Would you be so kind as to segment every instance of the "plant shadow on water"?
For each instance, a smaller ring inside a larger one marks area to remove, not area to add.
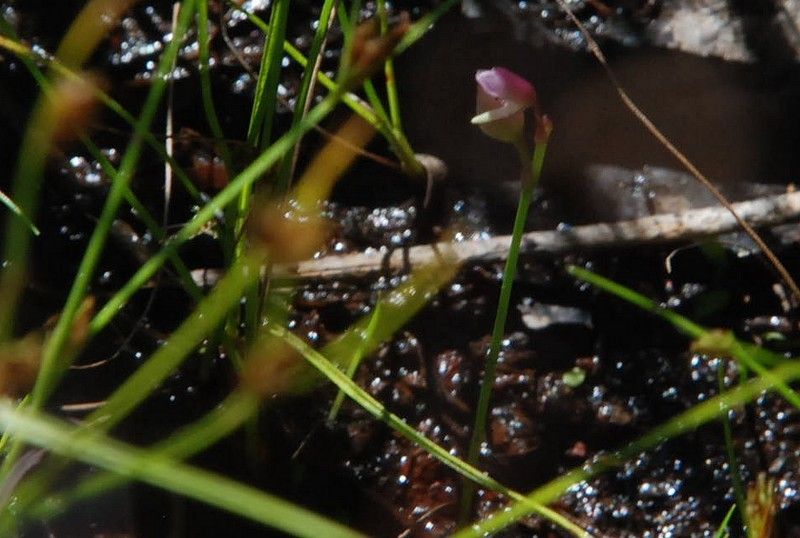
[[[727,388],[737,383],[740,370],[734,362],[689,351],[689,341],[664,322],[577,281],[563,269],[566,264],[587,266],[707,326],[731,328],[739,337],[794,354],[800,334],[796,311],[785,309],[768,266],[738,240],[617,249],[547,258],[522,259],[495,381],[482,466],[500,483],[527,492],[604,452],[616,449],[719,392],[718,369]],[[475,108],[474,71],[502,64],[535,82],[541,103],[556,124],[543,177],[543,194],[531,211],[530,228],[634,218],[620,199],[631,185],[598,185],[590,165],[676,167],[671,158],[624,109],[593,59],[559,46],[529,44],[530,35],[512,35],[508,20],[489,7],[481,19],[466,19],[455,9],[396,61],[403,125],[413,150],[443,158],[450,175],[435,187],[432,205],[423,209],[421,184],[375,160],[363,159],[336,186],[325,212],[335,228],[326,253],[402,247],[434,240],[443,228],[468,239],[509,232],[517,195],[517,155],[468,124]],[[333,424],[326,420],[337,389],[325,384],[306,396],[281,397],[242,430],[192,458],[190,462],[271,492],[374,536],[443,536],[457,530],[461,477],[348,399]],[[738,64],[671,51],[627,47],[604,42],[623,86],[705,172],[730,188],[751,181],[784,185],[800,172],[798,70],[794,63]],[[465,456],[503,268],[499,264],[470,262],[400,331],[363,360],[353,379],[407,423],[461,458]],[[592,533],[616,536],[712,536],[735,499],[721,423],[712,422],[642,453],[619,468],[573,486],[555,507]],[[17,322],[20,334],[36,328],[61,309],[109,189],[108,178],[95,160],[76,144],[55,149],[45,176],[33,266]],[[48,410],[79,420],[91,409],[76,405],[101,401],[161,346],[194,308],[173,270],[166,270],[138,292],[109,326],[85,349],[48,404]],[[228,513],[145,485],[130,485],[70,510],[68,515],[23,529],[23,536],[105,534],[153,536],[270,535],[270,531]],[[766,394],[729,414],[741,480],[749,484],[764,470],[776,481],[779,535],[800,533],[799,411],[776,395]],[[234,366],[211,337],[113,433],[134,445],[152,444],[212,410],[239,383]],[[212,87],[222,127],[240,169],[258,153],[239,141],[247,130],[264,35],[222,3],[212,1]],[[171,1],[139,3],[96,52],[90,65],[108,77],[112,94],[130,111],[139,111],[170,25]],[[296,286],[287,322],[292,331],[319,349],[374,309],[375,303],[403,280],[400,275],[377,274],[373,278],[302,281]],[[171,112],[178,130],[176,157],[206,194],[214,195],[227,181],[207,170],[218,161],[202,108],[196,49],[190,44],[179,54]],[[101,303],[109,298],[159,246],[131,209],[122,210],[90,288]],[[21,63],[9,57],[0,62],[4,137],[0,164],[10,172],[35,91]],[[3,2],[0,6],[22,37],[52,50],[83,2],[59,2],[57,15],[49,2]],[[163,158],[149,150],[133,178],[133,190],[155,216],[163,212]],[[220,270],[227,254],[213,231],[202,231],[178,251],[189,270]],[[130,126],[104,111],[92,137],[116,166],[128,141]],[[298,0],[289,15],[287,35],[302,48],[310,45],[318,5]],[[192,219],[199,201],[177,187],[170,202],[168,230]],[[533,515],[506,530],[507,536],[559,536],[566,532]],[[482,519],[508,502],[500,494],[480,488],[473,515]],[[792,274],[800,270],[799,248],[768,234]],[[313,132],[304,141],[297,168],[303,170],[328,137]],[[303,71],[284,68],[280,85],[289,104],[296,95]],[[335,70],[342,42],[332,34],[322,70]],[[290,107],[279,103],[275,131],[284,133],[291,124]],[[365,148],[384,157],[391,154],[389,143],[378,138]],[[438,2],[398,2],[418,16]],[[338,110],[323,127],[333,133],[347,116]],[[83,466],[61,479],[66,486],[90,472]],[[585,376],[577,383],[565,375],[577,367]]]

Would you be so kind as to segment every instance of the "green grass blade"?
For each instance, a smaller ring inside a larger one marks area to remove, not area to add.
[[[42,61],[56,74],[70,80],[81,80],[80,75],[68,68],[52,57],[44,57],[36,53],[29,48],[9,37],[0,37],[0,47],[10,52],[19,58],[26,66],[44,93],[49,92],[50,84],[34,61]],[[169,163],[171,168],[185,189],[195,200],[200,201],[202,196],[181,166],[170,156],[166,152],[163,145],[149,130],[140,134],[144,137],[145,143],[163,160]],[[137,119],[119,103],[100,88],[94,86],[90,86],[94,96],[106,107],[135,129]]]
[[[266,35],[265,49],[262,56],[247,133],[247,141],[253,147],[264,151],[271,143],[273,122],[275,116],[282,58],[290,5],[290,0],[274,0],[271,7],[269,31]],[[235,236],[240,236],[250,206],[251,185],[241,189],[238,200]],[[258,296],[257,290],[251,290],[248,294],[246,304],[248,327],[254,327]],[[244,245],[240,242],[237,246],[237,255],[241,255]]]
[[[39,188],[44,171],[46,159],[55,127],[46,118],[47,105],[44,98],[40,98],[34,108],[30,122],[22,141],[14,178],[11,196],[24,214],[35,220],[38,211],[39,201]],[[14,332],[14,320],[17,308],[27,278],[31,236],[29,225],[21,219],[9,218],[6,225],[3,253],[4,266],[0,278],[0,341],[7,341]]]
[[[365,350],[375,338],[375,333],[379,325],[379,321],[381,318],[381,307],[382,303],[378,301],[370,317],[363,335],[363,339],[355,349],[354,353],[347,366],[346,374],[348,378],[353,379],[358,367],[365,355]],[[334,422],[345,399],[345,394],[340,389],[332,405],[327,418],[328,422]]]
[[[222,323],[226,315],[234,308],[246,287],[255,281],[263,255],[255,253],[240,258],[190,316],[175,330],[166,343],[162,346],[110,395],[103,406],[90,414],[85,421],[85,431],[88,435],[98,431],[108,431],[121,421],[170,375],[200,343]],[[38,482],[34,481],[15,504],[18,509],[25,509],[30,501],[41,498],[48,490],[53,480],[63,466],[56,463],[53,468],[43,471]]]
[[[380,119],[381,125],[384,129],[391,129],[391,121],[372,81],[368,79],[364,81],[363,88],[368,101],[370,105]],[[353,36],[354,26],[351,22],[351,17],[345,9],[341,9],[337,13],[341,30],[345,38],[346,46],[350,46]],[[350,8],[353,15],[358,16],[360,11],[355,4]],[[345,50],[344,55],[345,59],[348,54]]]
[[[654,301],[624,286],[592,272],[575,266],[571,266],[567,268],[571,274],[588,282],[633,304],[644,310],[660,316],[686,335],[692,337],[698,342],[704,342],[704,348],[714,347],[717,353],[734,357],[745,367],[763,376],[770,377],[772,374],[763,364],[776,364],[782,362],[784,358],[765,349],[740,341],[734,337],[732,333],[719,334],[708,330],[677,313],[661,306]],[[800,409],[800,396],[790,387],[779,380],[774,380],[777,391],[791,404]]]
[[[62,354],[76,315],[92,279],[113,221],[126,192],[142,151],[143,139],[141,134],[147,131],[157,112],[158,106],[167,84],[167,79],[192,16],[194,8],[194,0],[187,0],[183,4],[177,24],[173,32],[173,38],[160,60],[157,73],[154,77],[132,140],[124,156],[117,175],[114,179],[96,227],[90,239],[62,313],[43,352],[41,370],[31,394],[30,405],[37,408],[43,404],[54,388],[58,380],[67,367],[69,363]]]
[[[374,310],[382,314],[366,316],[323,350],[341,369],[352,364],[352,349],[357,345],[365,355],[388,339],[403,325],[447,282],[454,276],[457,266],[447,263],[433,269],[419,269],[399,288],[381,298]],[[153,357],[134,375],[150,384],[145,386],[135,379],[129,380],[109,398],[107,406],[88,417],[87,421],[104,430],[119,422],[137,403],[139,393],[147,392],[177,366],[178,359],[163,358],[168,355],[163,349],[158,352],[162,357]],[[221,417],[212,418],[180,433],[156,446],[158,450],[167,450],[171,456],[187,457],[219,435],[215,420],[230,424],[232,416],[246,420],[240,414],[221,411]],[[233,306],[247,282],[229,284],[225,282],[239,274],[256,275],[255,267],[246,272],[229,273],[217,286],[207,300],[198,307],[196,315],[205,321],[224,316],[224,308]],[[27,481],[17,493],[16,509],[23,512],[29,507],[35,515],[42,512],[37,509],[38,501],[46,495],[55,474],[45,474],[45,478]],[[112,487],[120,481],[97,477],[75,491],[65,494],[64,498],[50,507],[42,507],[45,513],[52,514],[65,509],[64,503],[85,499],[104,487]],[[296,381],[298,392],[318,384],[319,375],[299,377]],[[198,337],[175,333],[165,348],[174,344],[188,346]],[[177,331],[197,329],[196,324],[190,320]],[[210,306],[220,309],[214,313],[206,309]],[[103,414],[113,410],[112,418]],[[364,333],[371,335],[366,340]],[[172,352],[177,352],[173,345]]]
[[[736,511],[738,505],[733,504],[728,511],[719,526],[716,533],[715,532],[714,538],[727,538],[730,534],[728,530],[728,526],[733,515]]]
[[[363,85],[363,90],[369,104],[375,112],[376,116],[380,119],[380,125],[383,130],[391,129],[390,124],[391,124],[389,116],[372,81],[370,80],[366,80]]]
[[[125,200],[157,241],[162,242],[167,238],[166,233],[148,210],[128,186],[125,193]],[[178,277],[186,292],[196,301],[202,298],[203,292],[194,281],[188,268],[176,252],[169,258],[174,267]],[[109,177],[113,177],[118,173],[109,160],[89,138],[81,137],[82,142],[94,159],[100,163],[102,169]]]
[[[352,364],[352,349],[357,345],[365,355],[371,352],[383,341],[387,340],[403,325],[455,274],[456,266],[446,264],[433,270],[419,269],[399,288],[381,298],[374,310],[382,312],[380,316],[366,316],[323,350],[341,369]],[[75,490],[54,498],[51,504],[38,508],[38,501],[46,495],[55,474],[45,474],[44,478],[38,476],[22,485],[17,493],[16,509],[23,512],[29,507],[33,516],[42,517],[63,511],[70,502],[85,499],[107,487],[112,487],[120,483],[119,479],[95,477]],[[218,414],[187,428],[155,447],[175,457],[188,457],[221,435],[218,422],[232,426],[231,420],[246,420],[243,414],[235,411],[236,405],[226,402]],[[103,415],[109,408],[100,409],[86,420],[104,430],[118,422],[136,403],[137,393],[150,391],[150,387],[142,387],[137,380],[129,380],[110,397],[110,409],[117,409],[111,419]],[[224,281],[232,277],[226,275],[205,303],[197,308],[203,320],[223,316],[223,310],[215,314],[206,310],[207,305],[220,306],[220,302],[228,301],[230,306],[236,303],[237,291],[245,288],[246,282],[229,286]],[[148,368],[137,375],[148,382],[157,382],[178,365],[176,360],[152,357],[142,368]],[[300,377],[297,381],[298,391],[318,384],[319,375]],[[178,338],[173,337],[177,343],[190,344],[191,337],[183,335]],[[229,399],[247,399],[246,395],[241,397],[233,396]],[[370,334],[368,339],[363,338],[365,333]],[[190,321],[186,326],[194,327]]]
[[[306,113],[310,95],[317,71],[318,63],[329,29],[333,11],[338,0],[324,0],[317,23],[317,28],[311,45],[308,52],[308,58],[317,59],[313,62],[306,62],[300,88],[296,97],[291,127],[295,127]],[[294,156],[288,155],[282,161],[276,184],[276,192],[285,192],[290,187]]]
[[[118,423],[167,378],[202,340],[216,329],[228,313],[239,301],[243,290],[256,280],[263,257],[257,253],[251,253],[237,261],[209,294],[198,306],[194,313],[181,324],[171,335],[166,344],[162,346],[123,383],[107,400],[105,405],[87,417],[87,423],[94,424],[100,428],[107,429]]]
[[[141,152],[143,140],[142,133],[147,131],[156,113],[160,99],[166,86],[167,75],[176,57],[193,12],[193,0],[187,0],[183,5],[177,25],[172,33],[174,37],[161,57],[157,71],[158,75],[154,78],[133,138],[123,158],[119,171],[113,182],[97,224],[88,244],[63,310],[43,350],[39,373],[31,393],[28,405],[34,408],[42,407],[73,358],[65,350],[77,314],[82,304],[116,214],[127,190]],[[14,441],[0,469],[0,476],[5,478],[22,450],[22,445]],[[16,261],[21,254],[15,250],[28,245],[19,243],[19,234],[12,229],[8,238]],[[19,278],[15,271],[5,271],[2,278]],[[46,142],[38,141],[33,147],[41,146]],[[37,177],[41,177],[41,170],[35,171]],[[22,260],[26,259],[27,253],[23,252]],[[51,134],[46,133],[48,143]],[[32,194],[26,192],[26,198]],[[43,162],[36,166],[43,166]]]
[[[574,469],[528,495],[528,499],[544,503],[554,502],[570,486],[617,466],[644,450],[651,448],[666,440],[694,429],[727,412],[730,408],[747,403],[764,390],[775,390],[792,402],[799,401],[796,394],[788,385],[788,381],[800,378],[800,364],[785,361],[779,366],[769,371],[751,354],[751,347],[729,336],[723,340],[728,353],[759,374],[760,377],[694,407],[655,428],[637,441],[615,454],[602,458],[587,468]],[[624,286],[592,272],[575,266],[569,266],[568,272],[647,311],[657,314],[686,334],[696,339],[708,338],[711,333],[701,326],[676,313],[662,307],[648,298]],[[526,509],[519,505],[514,505],[511,509],[459,532],[457,537],[481,536],[485,533],[495,532],[513,523],[526,514]],[[763,349],[763,354],[778,364],[783,359]]]
[[[40,235],[40,231],[30,219],[14,201],[0,189],[0,202],[26,225],[31,233],[36,236]]]
[[[202,101],[207,123],[215,140],[215,147],[222,159],[228,174],[232,175],[235,171],[233,159],[214,104],[210,70],[209,31],[208,5],[210,0],[198,0],[197,8],[198,30],[198,41],[199,47],[198,54]],[[220,234],[224,256],[227,260],[231,260],[235,254],[236,234],[235,226],[225,226]],[[230,207],[225,213],[227,222],[237,222],[236,208]]]
[[[36,56],[30,49],[21,44],[0,37],[0,45],[16,55],[23,63],[37,82],[41,90],[46,94],[52,91],[50,83],[32,59]],[[166,235],[152,216],[129,188],[125,192],[125,198],[153,236],[161,242],[165,239]],[[199,201],[200,195],[184,172],[166,153],[162,144],[150,133],[145,132],[145,142],[163,158],[168,160],[174,172],[182,181],[190,193]],[[105,173],[111,178],[118,174],[109,161],[87,136],[82,135],[80,139],[89,152],[100,164]],[[94,87],[95,96],[106,106],[130,124],[135,125],[136,120],[118,103],[99,88]],[[203,295],[192,280],[187,268],[178,257],[174,256],[172,261],[185,288],[195,299]],[[77,74],[61,65],[55,59],[50,59],[50,65],[58,75],[75,80],[81,77]],[[6,22],[0,18],[0,27],[4,35],[16,38]]]
[[[391,56],[385,61],[384,70],[385,83],[387,98],[389,105],[390,117],[391,123],[394,129],[402,132],[402,123],[399,102],[399,96],[397,88],[394,66]],[[377,11],[382,34],[385,34],[388,30],[388,12],[386,4],[386,0],[376,0]]]
[[[107,302],[90,323],[90,334],[94,335],[107,325],[139,288],[149,281],[169,257],[181,244],[190,239],[215,217],[216,213],[235,200],[243,189],[247,188],[260,178],[263,173],[278,162],[293,146],[301,136],[316,125],[334,109],[339,100],[340,95],[335,93],[328,96],[310,111],[308,115],[296,127],[285,134],[260,155],[207,204],[176,234],[165,244],[163,248],[144,264],[140,268],[122,288]]]
[[[386,341],[420,309],[455,274],[456,266],[447,263],[433,270],[419,269],[399,288],[381,298],[373,312],[381,311],[381,315],[367,315],[322,351],[341,368],[353,367],[352,350],[357,346],[364,355],[373,351],[382,341]],[[38,500],[46,496],[54,474],[49,479],[23,484],[17,494],[16,509],[25,512],[27,506],[35,517],[51,516],[64,510],[70,503],[85,499],[108,487],[112,487],[120,483],[119,479],[96,477],[90,479],[75,490],[56,497],[48,505],[39,507]],[[176,457],[187,457],[211,442],[220,435],[217,421],[230,425],[233,416],[245,421],[244,415],[233,411],[220,410],[220,416],[212,417],[178,433],[170,439],[158,444],[155,448]],[[136,404],[129,399],[142,389],[139,383],[129,381],[110,398],[111,406],[125,411]],[[139,374],[142,379],[163,379],[165,373],[176,366],[176,362],[171,359],[166,363],[161,359],[155,362],[153,357],[143,367],[150,368],[149,364],[154,363],[152,369]],[[234,298],[230,305],[234,305],[238,289],[242,289],[247,283],[239,283],[236,288],[215,289],[207,303],[219,306],[219,302]],[[111,420],[103,416],[103,408],[88,418],[89,422],[96,421],[98,427],[105,429],[119,421],[124,413],[117,411]],[[317,374],[312,376],[303,376],[296,380],[298,392],[317,385],[320,378]],[[216,315],[205,310],[205,305],[201,305],[198,310],[204,320]],[[187,338],[183,336],[176,341],[187,343]],[[222,408],[237,407],[227,402]],[[216,316],[224,315],[221,311]]]
[[[269,145],[275,111],[282,56],[283,44],[285,37],[289,11],[290,0],[275,0],[272,5],[269,26],[269,30],[259,72],[247,134],[247,141],[255,147],[263,149]]]
[[[377,130],[381,131],[382,124],[374,112],[363,100],[353,93],[347,92],[341,92],[341,98],[344,103],[367,122],[374,126]],[[269,31],[269,26],[265,21],[256,15],[246,10],[231,0],[226,0],[227,5],[243,14],[266,35]],[[300,50],[295,47],[288,41],[284,41],[283,47],[285,52],[304,69],[308,68],[309,62]],[[327,89],[331,92],[339,93],[338,83],[322,72],[317,73],[317,80]]]
[[[395,50],[395,56],[402,54],[406,49],[415,43],[420,39],[433,27],[436,22],[458,3],[461,0],[445,0],[413,24],[409,30],[400,42]]]
[[[257,411],[259,400],[253,395],[244,391],[236,391],[230,395],[210,412],[199,420],[181,429],[163,441],[148,449],[150,453],[155,453],[161,456],[184,460],[204,450],[238,429]],[[122,486],[131,480],[127,477],[110,472],[93,475],[85,479],[76,486],[66,491],[48,495],[50,481],[26,480],[15,493],[18,506],[29,507],[20,517],[35,520],[48,520],[63,514],[73,505],[90,500],[112,489]]]
[[[210,74],[210,66],[209,37],[208,28],[209,24],[208,11],[208,0],[198,0],[197,9],[198,20],[199,68],[201,83],[201,93],[206,120],[220,152],[222,159],[228,170],[232,170],[232,159],[220,121],[214,104]]]
[[[265,49],[262,55],[247,134],[247,141],[252,147],[264,150],[271,143],[273,123],[276,111],[278,86],[280,81],[281,65],[290,5],[290,0],[274,0],[271,5],[269,31],[266,35]],[[258,286],[254,284],[247,290],[244,305],[244,325],[248,340],[252,342],[258,323],[258,312],[260,301]],[[247,186],[241,190],[238,200],[235,231],[235,236],[240,238],[250,207],[251,187]],[[236,246],[236,256],[240,256],[245,248],[244,241],[239,241]],[[235,314],[229,324],[233,328],[239,323]]]
[[[588,282],[642,309],[661,317],[680,331],[692,338],[698,338],[707,333],[706,329],[675,312],[662,307],[654,301],[624,286],[602,276],[577,266],[569,266],[567,269],[570,274]]]
[[[321,353],[340,369],[345,370],[352,364],[353,350],[360,349],[364,357],[375,351],[380,344],[387,341],[421,309],[425,306],[432,297],[448,282],[455,276],[457,265],[447,260],[446,253],[442,263],[434,266],[415,269],[401,286],[383,295],[374,309],[381,311],[378,319],[373,323],[373,315],[366,315],[348,328],[345,332],[325,346]],[[310,390],[318,385],[320,378],[318,371],[313,370],[296,379],[296,393]],[[368,340],[364,338],[365,333],[371,335]]]
[[[45,448],[63,456],[85,462],[191,498],[296,536],[346,538],[361,536],[359,533],[292,503],[219,475],[187,465],[155,452],[136,448],[100,435],[79,435],[77,429],[29,409],[17,411],[9,401],[1,401],[0,406],[0,427],[26,442]]]
[[[391,121],[378,97],[373,84],[366,80],[363,86],[373,108],[368,105],[360,98],[354,94],[347,92],[341,92],[340,97],[343,102],[366,121],[375,127],[388,142],[392,149],[403,164],[403,166],[410,174],[422,176],[425,171],[416,159],[412,148],[401,129],[392,129]],[[269,32],[269,27],[262,19],[238,6],[231,0],[226,0],[230,7],[238,10],[247,16],[249,20],[265,32]],[[284,49],[289,56],[305,68],[309,63],[302,53],[289,42],[284,42]],[[317,77],[321,84],[331,91],[338,92],[338,84],[323,73],[318,73]],[[348,17],[343,10],[338,10],[340,21],[349,21]],[[348,32],[349,22],[344,22],[343,27],[343,33]],[[417,35],[422,36],[427,29]]]
[[[384,106],[382,101],[372,81],[368,79],[363,82],[364,93],[377,119],[376,127],[381,134],[388,142],[392,150],[400,161],[404,170],[410,175],[420,177],[425,176],[425,171],[418,161],[412,148],[401,128],[396,125]],[[338,13],[342,30],[346,38],[346,43],[350,42],[353,29],[349,16],[341,9]],[[395,101],[394,105],[399,123],[399,101]],[[355,3],[350,10],[354,13],[358,13]],[[389,97],[398,98],[396,92]],[[387,62],[391,65],[391,58],[387,58]],[[392,72],[392,81],[394,76]]]
[[[738,460],[733,440],[732,428],[729,413],[725,413],[721,417],[726,454],[728,459],[730,480],[732,484],[736,501],[734,505],[746,506],[746,493],[741,474]],[[718,360],[719,367],[717,372],[719,393],[723,393],[725,388],[724,381],[724,360]],[[741,515],[744,527],[749,528],[747,522],[746,515],[743,511]]]

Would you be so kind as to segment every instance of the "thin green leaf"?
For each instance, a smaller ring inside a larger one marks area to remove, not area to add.
[[[767,350],[739,340],[734,337],[732,333],[726,335],[726,339],[714,338],[714,333],[679,314],[661,306],[650,299],[624,286],[592,272],[575,266],[569,266],[568,271],[572,274],[647,311],[660,316],[682,332],[696,340],[705,339],[712,339],[720,348],[717,352],[734,357],[745,367],[763,376],[768,377],[772,375],[764,364],[776,364],[782,362],[784,358]],[[787,385],[779,380],[775,380],[776,390],[793,405],[800,410],[800,396]]]
[[[402,132],[402,123],[399,102],[399,96],[397,87],[393,59],[390,57],[385,60],[384,73],[387,98],[389,105],[391,123],[394,129]],[[381,28],[381,33],[384,34],[388,31],[388,12],[386,4],[386,0],[377,0],[377,10]]]
[[[110,395],[103,406],[90,414],[86,419],[83,431],[88,435],[107,431],[119,423],[157,388],[214,329],[220,325],[230,310],[238,303],[244,289],[255,281],[263,255],[255,253],[239,259],[208,295],[198,305],[194,313],[185,320],[163,345]],[[57,462],[41,472],[15,504],[15,511],[23,512],[30,504],[44,495],[64,465]],[[8,518],[9,514],[5,512],[4,517]]]
[[[317,59],[313,62],[306,62],[300,88],[296,96],[291,127],[295,126],[306,115],[310,98],[319,69],[323,47],[327,37],[333,11],[339,0],[324,0],[317,23],[317,28],[310,48],[308,52],[308,57]],[[297,152],[298,141],[294,154],[286,156],[282,161],[276,184],[277,192],[282,193],[287,191],[291,183],[291,177],[294,167],[294,156]]]
[[[381,318],[381,308],[382,302],[378,301],[373,311],[362,337],[362,341],[357,345],[347,367],[346,374],[348,378],[353,379],[358,367],[365,355],[365,350],[375,338],[375,334]],[[344,401],[345,395],[340,389],[331,407],[328,417],[328,422],[334,422],[340,409]]]
[[[102,407],[87,417],[87,422],[104,430],[112,427],[124,418],[171,374],[189,354],[194,349],[221,323],[225,316],[239,301],[243,290],[257,278],[264,255],[256,252],[244,256],[235,263],[191,315],[172,334],[168,340],[119,387],[113,393]]]
[[[461,0],[446,0],[415,22],[400,42],[395,50],[395,55],[400,55],[409,47],[415,43],[434,27],[435,23]]]
[[[340,98],[340,94],[335,93],[328,96],[309,112],[306,118],[280,138],[261,154],[210,201],[198,211],[194,218],[189,222],[165,244],[163,248],[147,261],[115,295],[111,297],[90,323],[90,334],[94,335],[107,325],[139,288],[149,281],[172,254],[177,251],[179,246],[190,239],[215,217],[216,213],[235,200],[243,189],[247,188],[260,178],[263,173],[276,163],[289,151],[300,137],[315,126],[334,109]]]
[[[33,235],[38,236],[40,235],[40,231],[30,219],[14,201],[0,189],[0,203],[6,206],[9,210],[26,224]]]
[[[50,88],[50,84],[34,61],[40,61],[44,63],[55,73],[68,79],[76,81],[82,79],[79,74],[63,65],[55,58],[48,56],[44,57],[36,53],[23,44],[6,37],[0,37],[0,47],[10,52],[19,58],[24,63],[42,91],[46,94]],[[183,168],[170,156],[166,152],[163,143],[147,130],[142,135],[146,144],[163,160],[169,163],[171,168],[183,186],[193,199],[199,201],[203,198]],[[135,128],[137,119],[118,102],[97,86],[86,84],[96,98],[106,107],[113,112],[129,125]]]
[[[733,440],[732,428],[730,418],[730,414],[726,413],[721,416],[721,421],[723,428],[724,441],[728,463],[730,479],[732,484],[736,501],[734,505],[746,506],[746,493]],[[724,368],[725,362],[721,360],[718,363],[718,368],[717,372],[719,393],[723,393],[725,387],[724,380]],[[749,529],[746,516],[743,511],[741,514],[744,527]]]
[[[247,421],[258,409],[259,400],[252,394],[244,391],[236,391],[230,395],[210,412],[195,422],[182,428],[163,441],[148,449],[150,453],[180,460],[184,460],[204,450],[230,434]],[[46,479],[49,475],[32,477],[24,482],[15,493],[17,500],[15,505],[30,508],[21,511],[20,517],[39,520],[51,519],[64,513],[73,505],[95,498],[112,489],[122,486],[130,481],[129,477],[109,472],[91,475],[74,487],[64,492],[51,493],[51,481]]]
[[[723,519],[719,526],[717,531],[714,536],[714,538],[725,538],[729,537],[730,533],[728,529],[728,526],[733,515],[736,511],[737,505],[734,503],[730,508]]]
[[[194,0],[185,0],[177,24],[173,31],[173,38],[161,58],[133,137],[123,158],[118,173],[113,181],[97,224],[90,238],[62,312],[43,350],[40,369],[30,396],[29,407],[40,408],[54,389],[58,381],[68,367],[73,357],[65,351],[75,319],[83,302],[113,222],[126,193],[142,151],[143,138],[154,118],[167,83],[167,79],[194,11]],[[15,226],[10,226],[7,238],[7,249],[13,262],[10,270],[4,271],[0,281],[0,288],[14,295],[4,300],[4,307],[0,312],[0,330],[7,329],[21,286],[20,266],[24,267],[27,257],[28,241]],[[44,165],[43,157],[25,157],[26,149],[48,147],[52,135],[46,127],[44,136],[44,140],[28,140],[33,146],[27,146],[23,141],[22,158],[24,172],[15,182],[16,189],[20,179],[26,179],[33,183],[37,189]],[[14,442],[0,469],[0,476],[5,477],[21,452],[22,444]],[[36,195],[27,187],[20,187],[27,202]]]
[[[282,56],[282,52],[289,12],[290,0],[277,0],[272,4],[269,28],[265,51],[262,57],[247,134],[247,141],[254,146],[263,149],[269,145],[275,111]]]

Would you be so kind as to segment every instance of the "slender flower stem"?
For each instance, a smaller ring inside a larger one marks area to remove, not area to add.
[[[546,142],[536,143],[532,163],[528,161],[526,148],[518,147],[521,159],[524,164],[522,190],[517,208],[510,247],[503,274],[501,287],[489,351],[484,368],[484,374],[480,390],[471,440],[468,450],[467,461],[470,465],[477,466],[481,446],[486,437],[486,423],[501,343],[505,330],[513,283],[517,273],[517,265],[526,221],[534,190],[540,178],[547,146]],[[474,487],[465,488],[464,507],[468,506],[474,493]],[[529,178],[527,176],[526,171],[530,171]]]

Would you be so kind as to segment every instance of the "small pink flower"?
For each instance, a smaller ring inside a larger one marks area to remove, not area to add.
[[[535,107],[537,99],[535,89],[529,82],[507,69],[500,67],[495,67],[488,70],[479,70],[476,74],[476,81],[478,85],[477,96],[477,115],[472,118],[471,123],[478,125],[485,134],[496,139],[507,142],[516,142],[522,139],[524,124],[524,110],[530,107]]]

